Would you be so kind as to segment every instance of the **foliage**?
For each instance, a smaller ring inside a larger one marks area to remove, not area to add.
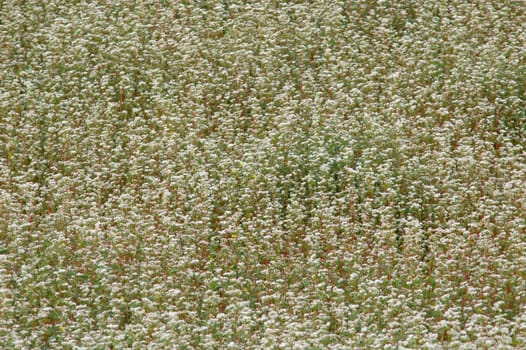
[[[240,1],[27,1],[2,1],[0,15],[0,347],[8,349],[211,348],[246,349],[397,348],[508,349],[526,347],[526,6],[521,1]]]

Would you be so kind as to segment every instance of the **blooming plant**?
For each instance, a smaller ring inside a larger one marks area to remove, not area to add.
[[[7,0],[0,7],[0,349],[326,349],[373,348],[456,349],[509,349],[526,347],[526,7],[523,1],[497,0],[439,1],[400,0],[308,1],[120,1]]]

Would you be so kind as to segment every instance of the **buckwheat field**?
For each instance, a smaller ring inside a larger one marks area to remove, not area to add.
[[[112,1],[9,0],[0,2],[0,349],[526,349],[526,2],[506,0],[296,1]]]

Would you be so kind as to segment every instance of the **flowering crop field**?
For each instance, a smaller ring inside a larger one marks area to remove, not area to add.
[[[111,1],[9,0],[0,2],[0,349],[505,349],[526,348],[526,2],[506,0],[294,1]]]

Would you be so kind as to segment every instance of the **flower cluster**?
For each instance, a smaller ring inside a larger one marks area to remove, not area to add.
[[[483,0],[457,1],[246,1],[92,1],[7,1],[0,5],[0,331],[1,349],[170,349],[319,349],[323,348],[508,349],[526,347],[526,6],[520,1]]]

